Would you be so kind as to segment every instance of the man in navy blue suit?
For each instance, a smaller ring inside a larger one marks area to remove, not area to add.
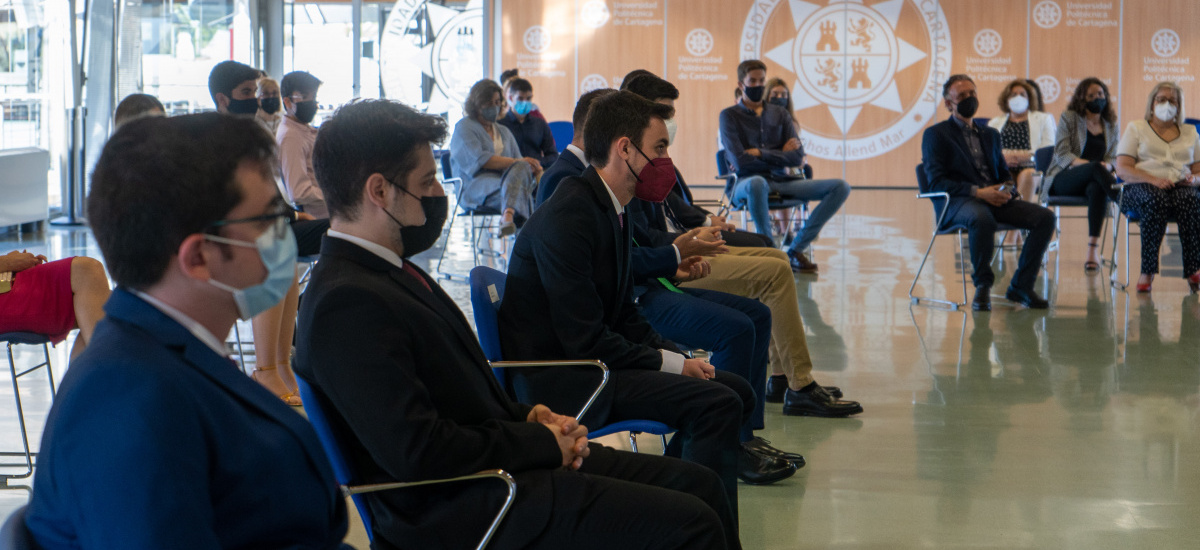
[[[921,192],[947,192],[950,196],[942,227],[961,225],[968,228],[969,245],[976,291],[972,306],[977,311],[991,310],[990,291],[995,276],[990,265],[994,248],[994,236],[998,222],[1030,230],[1006,295],[1007,299],[1031,308],[1045,309],[1049,303],[1037,295],[1033,288],[1042,259],[1055,229],[1055,216],[1050,210],[1032,203],[1015,199],[1017,195],[1003,156],[1000,135],[996,130],[972,121],[979,104],[975,84],[968,75],[959,74],[949,77],[943,88],[944,106],[952,113],[949,119],[928,128],[923,134],[922,157],[929,188]]]
[[[41,549],[340,548],[348,526],[345,504],[316,434],[306,420],[237,368],[228,355],[223,339],[238,318],[247,319],[280,301],[294,277],[296,248],[285,205],[274,183],[275,141],[253,119],[213,113],[166,118],[144,118],[122,126],[106,145],[94,170],[88,205],[89,221],[117,287],[88,347],[67,372],[46,423],[26,524]]]

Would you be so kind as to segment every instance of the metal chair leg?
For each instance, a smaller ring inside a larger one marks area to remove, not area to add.
[[[0,466],[25,466],[25,472],[18,474],[8,474],[0,475],[0,479],[23,479],[32,475],[36,453],[31,450],[23,409],[23,405],[20,394],[18,378],[45,366],[47,372],[52,402],[56,395],[48,343],[42,343],[43,353],[43,362],[18,373],[15,366],[15,358],[12,350],[13,342],[6,342],[12,384],[22,443],[22,452],[0,452],[0,456],[11,457],[24,457],[24,463],[5,463]]]
[[[961,304],[948,300],[941,300],[913,295],[915,288],[921,274],[929,258],[933,246],[939,233],[935,229],[932,234],[930,241],[921,263],[910,287],[909,292],[910,302],[913,304],[918,304],[922,302],[941,304],[948,306],[953,310],[957,310],[966,304],[965,269],[963,273],[963,288],[964,300]],[[961,252],[962,244],[961,230],[955,233],[958,237],[958,247]]]
[[[637,443],[636,436],[638,432],[634,432],[630,431],[628,436],[631,447],[632,453],[637,453],[639,452]]]

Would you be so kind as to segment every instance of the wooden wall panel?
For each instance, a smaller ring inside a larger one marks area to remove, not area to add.
[[[627,71],[644,67],[666,77],[682,91],[677,107],[679,134],[671,153],[691,184],[710,183],[717,149],[718,111],[732,104],[738,61],[758,57],[768,64],[768,76],[781,76],[792,88],[797,117],[809,159],[819,177],[845,177],[852,185],[914,186],[923,128],[948,116],[940,97],[941,83],[953,72],[971,73],[980,88],[980,117],[998,115],[997,97],[1006,83],[1016,77],[1038,79],[1047,97],[1047,111],[1059,117],[1076,85],[1084,77],[1097,76],[1109,82],[1121,110],[1122,124],[1141,115],[1152,82],[1169,77],[1182,83],[1188,101],[1199,101],[1191,57],[1200,62],[1200,41],[1187,31],[1200,19],[1200,2],[1193,0],[505,0],[501,5],[502,34],[497,39],[507,69],[517,63],[541,63],[544,75],[521,66],[534,84],[537,103],[551,120],[568,119],[579,92],[596,85],[616,86]],[[538,57],[533,57],[524,35],[535,24],[546,28],[551,42]]]

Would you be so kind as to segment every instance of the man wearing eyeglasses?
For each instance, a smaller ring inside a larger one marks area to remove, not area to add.
[[[125,124],[107,143],[95,169],[88,203],[89,221],[113,279],[118,283],[88,349],[70,366],[47,420],[26,524],[40,548],[137,549],[166,548],[340,548],[347,529],[347,513],[329,465],[311,425],[273,395],[237,369],[222,341],[238,318],[246,319],[275,304],[291,284],[296,248],[274,181],[274,143],[252,118],[207,114],[144,119]]]

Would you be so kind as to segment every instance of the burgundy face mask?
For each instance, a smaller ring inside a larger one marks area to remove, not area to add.
[[[635,173],[637,184],[635,190],[635,196],[640,199],[657,203],[663,202],[676,183],[676,175],[672,160],[668,156],[650,160],[635,144],[635,148],[648,162],[639,173]],[[627,167],[633,172],[632,168],[626,160]]]

